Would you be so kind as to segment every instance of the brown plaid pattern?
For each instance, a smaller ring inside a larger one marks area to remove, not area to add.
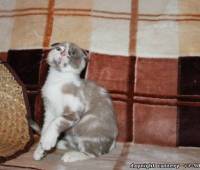
[[[200,100],[199,93],[200,89],[199,68],[200,61],[198,57],[200,53],[200,4],[199,0],[117,0],[109,0],[105,1],[97,0],[77,0],[76,2],[72,0],[46,0],[42,1],[38,0],[31,1],[21,0],[8,0],[6,1],[0,1],[0,43],[1,59],[6,60],[5,52],[11,49],[46,49],[52,43],[65,40],[74,42],[83,48],[89,50],[90,61],[87,68],[85,77],[96,81],[105,87],[110,91],[117,114],[119,130],[119,141],[133,141],[137,143],[145,143],[174,146],[200,146],[200,137],[199,133],[200,127]],[[45,74],[42,63],[34,60],[36,67],[32,71],[37,71],[40,78],[32,84],[41,86]],[[31,93],[33,99],[37,103],[41,103],[40,99],[34,96],[39,94]],[[41,108],[35,114],[37,118],[41,119]],[[14,54],[8,53],[9,62],[12,62]],[[39,108],[32,106],[33,110]],[[44,52],[42,50],[41,59]],[[28,91],[33,92],[33,88]]]

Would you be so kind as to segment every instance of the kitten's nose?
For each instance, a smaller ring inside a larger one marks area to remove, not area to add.
[[[61,60],[59,59],[56,60],[55,58],[53,61],[55,65],[57,65],[61,64]]]

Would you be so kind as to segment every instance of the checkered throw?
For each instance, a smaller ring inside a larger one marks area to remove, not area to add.
[[[0,0],[0,43],[1,59],[5,57],[3,52],[7,52],[10,49],[44,49],[49,47],[51,43],[62,41],[70,41],[76,43],[81,47],[90,51],[90,62],[87,68],[86,74],[86,78],[94,80],[108,89],[111,93],[117,114],[118,124],[120,131],[118,139],[121,141],[133,141],[137,143],[145,143],[174,146],[200,146],[200,57],[199,59],[200,52],[200,0],[83,0],[42,0]]]

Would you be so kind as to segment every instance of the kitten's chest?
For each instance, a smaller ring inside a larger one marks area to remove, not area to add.
[[[56,103],[54,102],[58,101],[56,102],[61,103],[62,94],[60,89],[61,87],[61,85],[57,85],[53,84],[55,85],[47,85],[47,86],[43,88],[43,96],[45,97],[52,102]]]
[[[55,84],[57,83],[52,83],[48,84],[49,83],[45,84],[42,90],[43,97],[47,99],[47,104],[48,106],[54,114],[58,116],[62,114],[65,108],[66,107],[71,108],[69,109],[76,112],[78,111],[80,112],[84,110],[84,104],[81,99],[82,98],[78,97],[77,93],[74,93],[74,91],[72,88],[68,88],[69,91],[66,94],[63,87],[66,87],[66,83],[61,83]]]
[[[47,101],[46,100],[47,104],[47,108],[48,107],[55,113],[62,112],[63,108],[63,95],[60,89],[61,89],[62,84],[45,84],[42,90],[42,94],[43,96]]]

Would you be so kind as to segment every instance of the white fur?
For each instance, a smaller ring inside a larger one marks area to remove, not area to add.
[[[61,46],[61,48],[55,48],[50,51],[47,59],[50,66],[49,74],[45,83],[42,89],[42,96],[45,102],[45,118],[43,128],[41,133],[41,137],[40,142],[38,146],[35,151],[33,156],[35,160],[39,160],[43,158],[45,154],[45,151],[49,151],[51,149],[56,146],[57,140],[60,134],[66,128],[70,128],[78,122],[72,120],[68,120],[63,117],[63,112],[67,106],[72,112],[79,113],[86,112],[89,108],[89,102],[86,102],[83,90],[81,92],[79,98],[71,94],[64,94],[62,90],[66,84],[73,84],[78,87],[81,85],[81,81],[79,75],[81,71],[82,71],[86,64],[86,60],[81,60],[79,68],[72,67],[69,63],[69,56],[68,52],[69,48],[69,44],[66,43],[65,45]],[[69,145],[73,146],[78,144],[78,146],[81,152],[75,151],[71,151],[66,153],[61,159],[65,162],[71,162],[88,159],[94,157],[94,155],[86,154],[84,144],[85,141],[100,143],[100,142],[110,140],[107,138],[96,138],[72,136],[68,135],[65,137]],[[57,145],[57,147],[63,149],[67,149],[66,144],[61,140]],[[84,122],[92,118],[97,118],[93,115],[89,115],[84,117],[79,123]],[[91,123],[90,128],[94,128],[97,126],[101,126],[98,122],[94,121],[94,123]],[[107,95],[107,91],[101,87],[100,92],[102,96]],[[81,115],[77,114],[78,120],[80,120]],[[63,123],[67,126],[62,127]]]
[[[50,66],[49,75],[48,73],[47,79],[42,89],[42,97],[44,98],[45,104],[44,102],[45,108],[45,119],[41,135],[40,143],[35,151],[33,156],[35,160],[40,160],[44,156],[45,152],[49,150],[54,147],[55,147],[59,133],[58,128],[62,121],[69,121],[66,123],[72,126],[74,122],[63,119],[62,115],[66,106],[71,110],[75,112],[79,112],[84,110],[84,105],[78,97],[71,95],[67,95],[62,92],[62,87],[67,84],[73,84],[79,87],[81,83],[79,75],[82,70],[85,66],[86,63],[85,60],[81,60],[80,68],[73,68],[69,63],[69,44],[65,43],[57,48],[53,48],[48,55],[47,61]],[[65,67],[64,64],[68,64]]]
[[[106,96],[107,95],[107,91],[103,88],[101,87],[100,89],[100,93],[102,96]]]
[[[69,61],[68,57],[69,55],[70,54],[66,53],[65,56],[61,56],[61,52],[59,51],[55,48],[56,49],[52,49],[49,53],[48,56],[47,61],[49,64],[53,62],[53,60],[59,61],[62,62],[60,61],[64,62],[68,62]],[[61,46],[59,47],[61,50],[62,51],[66,50],[64,51],[68,52],[69,48],[69,44],[67,43],[66,42],[65,46]]]
[[[56,48],[51,50],[48,55],[47,62],[48,62],[50,66],[52,62],[53,63],[54,60],[58,62],[59,64],[60,62],[60,66],[63,66],[65,62],[66,63],[69,63],[69,57],[70,57],[68,52],[69,50],[69,44],[67,43],[65,43],[65,47],[60,46],[61,50],[61,51],[58,51]],[[78,69],[74,69],[71,65],[66,66],[68,67],[60,67],[60,71],[64,73],[64,72],[67,73],[71,73],[69,72],[73,73],[80,74],[81,70],[82,71],[86,64],[86,61],[85,60],[81,60],[81,63],[79,68]],[[64,52],[61,56],[61,52],[62,52],[64,51]]]
[[[67,142],[64,140],[59,140],[56,146],[57,149],[63,150],[67,150],[68,149],[66,145],[67,145]]]
[[[70,110],[75,112],[79,111],[83,111],[84,107],[84,106],[78,97],[76,97],[72,95],[64,95],[63,100],[64,104],[70,108]]]
[[[102,138],[101,136],[101,138],[97,137],[91,137],[93,138],[89,137],[81,137],[80,140],[82,141],[86,141],[98,143],[101,141],[109,141],[109,139],[105,137]]]
[[[56,144],[58,135],[59,135],[56,130],[55,131],[56,128],[54,127],[53,125],[52,128],[46,131],[43,135],[42,133],[41,140],[40,139],[41,143],[43,149],[48,151],[49,150],[55,146]],[[55,129],[54,130],[53,128],[53,127],[55,128]]]
[[[43,158],[44,154],[44,152],[40,144],[39,143],[35,151],[34,152],[33,156],[34,160],[41,160]]]
[[[66,122],[67,120],[67,123],[73,125],[73,122],[65,119],[63,117],[59,117],[57,118],[49,125],[48,130],[47,130],[42,134],[41,139],[40,141],[43,149],[45,150],[49,150],[54,147],[55,147],[59,133],[57,129],[62,122]]]
[[[57,141],[57,137],[59,136],[58,131],[56,131],[57,126],[60,122],[61,121],[66,121],[61,118],[63,112],[66,105],[73,111],[79,111],[83,109],[83,105],[77,97],[71,95],[67,95],[62,93],[62,87],[66,84],[68,83],[72,83],[76,85],[76,86],[80,86],[80,81],[79,76],[71,72],[69,73],[63,73],[59,72],[56,70],[51,68],[48,75],[47,79],[42,89],[42,96],[45,100],[46,101],[45,106],[45,120],[44,125],[41,136],[40,143],[35,151],[33,156],[35,160],[41,160],[44,155],[45,150],[49,150],[55,146]]]
[[[109,151],[113,150],[114,149],[116,145],[116,141],[113,141],[112,145],[111,146]]]
[[[63,112],[65,106],[66,108],[66,103],[73,111],[77,111],[81,107],[83,107],[79,99],[71,95],[66,95],[62,93],[62,87],[68,83],[72,83],[76,85],[76,86],[80,86],[80,78],[72,73],[61,73],[54,69],[50,69],[49,74],[45,83],[45,84],[42,89],[42,95],[48,102],[46,107],[48,107],[50,114],[54,114],[54,116],[60,116]]]
[[[66,153],[65,153],[62,158],[63,161],[66,162],[73,162],[77,161],[86,160],[91,158],[95,156],[89,155],[87,155],[84,153],[76,151],[71,151]]]

